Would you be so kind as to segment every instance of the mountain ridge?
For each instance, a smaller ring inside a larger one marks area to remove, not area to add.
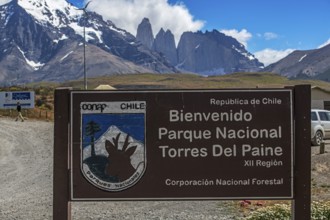
[[[234,38],[225,35],[217,30],[201,32],[184,32],[177,45],[170,30],[161,29],[155,37],[152,34],[152,28],[149,19],[144,19],[150,36],[144,41],[138,36],[134,36],[125,30],[117,27],[113,22],[103,20],[102,16],[94,12],[89,11],[85,14],[66,0],[53,1],[49,0],[13,0],[0,6],[0,84],[7,86],[32,82],[47,81],[61,82],[79,79],[84,77],[83,58],[84,28],[86,32],[86,57],[87,77],[106,76],[116,74],[159,73],[195,73],[203,75],[219,75],[237,72],[254,72],[258,71],[278,73],[290,78],[305,78],[318,79],[330,81],[330,46],[308,51],[296,51],[280,61],[265,68],[246,48]]]
[[[134,36],[122,29],[118,28],[110,21],[104,21],[101,16],[93,12],[87,12],[88,19],[76,7],[64,0],[57,1],[55,5],[54,1],[47,0],[15,0],[0,6],[0,27],[1,31],[0,36],[0,84],[8,85],[26,83],[35,81],[50,80],[63,81],[77,79],[83,76],[83,68],[82,50],[84,38],[83,32],[84,26],[86,31],[86,62],[90,75],[101,75],[132,73],[148,73],[178,72],[175,68],[168,63],[164,58],[157,53],[148,49],[139,43]],[[69,59],[62,59],[65,54],[75,62],[59,67],[63,64],[61,61]],[[51,76],[50,72],[56,72],[56,76]],[[72,48],[73,52],[67,49]]]
[[[152,48],[163,55],[169,62],[181,71],[192,72],[204,75],[219,75],[242,71],[252,72],[261,70],[264,66],[249,52],[245,48],[245,47],[234,38],[226,35],[216,30],[203,32],[199,31],[195,32],[186,31],[181,36],[177,46],[174,39],[174,36],[169,29],[165,32],[163,28],[160,29],[155,38],[152,37],[152,28],[149,19],[144,18],[138,27],[137,32],[137,38],[141,43],[150,48],[152,44]]]
[[[291,78],[314,79],[318,79],[326,81],[330,81],[330,44],[329,44],[321,48],[309,50],[297,50],[275,63],[268,65],[263,71],[275,73]]]

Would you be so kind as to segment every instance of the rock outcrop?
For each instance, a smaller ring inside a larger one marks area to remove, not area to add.
[[[207,75],[214,75],[223,74],[242,71],[247,72],[256,71],[260,70],[263,66],[254,56],[246,50],[244,46],[235,39],[217,31],[213,29],[212,33],[207,31],[204,33],[200,31],[195,33],[191,32],[186,32],[182,35],[177,49],[178,59],[178,68],[189,71]]]
[[[153,30],[152,32],[152,27],[148,18],[144,18],[140,24],[138,25],[136,39],[139,41],[148,48],[151,49],[152,49],[154,41]]]
[[[162,27],[156,36],[156,37],[154,41],[153,48],[156,51],[164,55],[167,60],[168,60],[170,64],[175,66],[177,63],[177,54],[174,36],[170,30],[164,31]]]

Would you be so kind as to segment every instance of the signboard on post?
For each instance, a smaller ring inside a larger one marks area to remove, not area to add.
[[[0,92],[0,108],[5,109],[12,109],[16,108],[17,102],[20,102],[20,104],[22,108],[34,108],[35,95],[34,91],[9,91],[7,92]]]
[[[255,90],[180,90],[156,91],[71,91],[71,200],[161,200],[194,199],[292,199],[294,194],[293,147],[294,140],[293,129],[293,89],[257,89]]]

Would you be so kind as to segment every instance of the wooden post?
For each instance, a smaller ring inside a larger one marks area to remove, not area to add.
[[[310,133],[311,125],[310,127],[311,120],[310,115],[311,117],[311,89],[310,85],[299,85],[294,87],[294,103],[295,139],[295,143],[294,174],[294,200],[292,204],[292,219],[297,220],[311,220],[311,158]]]
[[[69,168],[69,124],[70,89],[66,88],[60,88],[55,90],[55,99],[54,103],[55,105],[54,115],[55,113],[54,122],[54,154],[53,187],[53,220],[71,220],[70,188],[70,184],[69,183],[70,179]]]
[[[324,154],[325,152],[325,143],[323,140],[320,144],[320,154]]]

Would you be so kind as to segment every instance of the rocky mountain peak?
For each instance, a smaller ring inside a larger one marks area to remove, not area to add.
[[[204,33],[200,31],[194,33],[192,32],[186,32],[182,35],[177,49],[178,57],[178,68],[207,75],[222,74],[230,73],[240,71],[248,72],[260,70],[263,66],[254,56],[245,49],[243,45],[239,43],[236,39],[227,36],[214,29],[213,31],[207,31]]]
[[[163,54],[165,57],[169,62],[171,64],[175,66],[177,63],[177,55],[175,41],[174,36],[170,30],[167,30],[166,33],[162,27],[156,36],[156,37],[154,41],[153,48],[156,51]]]
[[[242,44],[238,42],[235,38],[228,36],[216,30],[201,32],[203,31],[191,32],[184,32],[181,37],[177,47],[175,41],[174,36],[170,30],[165,30],[161,28],[153,41],[151,25],[149,19],[145,18],[138,27],[138,39],[145,45],[150,48],[151,42],[153,42],[152,49],[160,54],[171,64],[183,71],[193,72],[206,75],[214,75],[230,73],[237,71],[246,71],[244,72],[258,71],[264,66],[256,59],[253,54],[249,53]]]
[[[140,24],[138,25],[136,39],[139,41],[148,48],[151,49],[152,49],[153,44],[154,40],[154,38],[151,24],[148,18],[144,18]]]
[[[156,36],[157,38],[157,35],[164,35],[165,33],[164,29],[162,28],[161,28]]]

